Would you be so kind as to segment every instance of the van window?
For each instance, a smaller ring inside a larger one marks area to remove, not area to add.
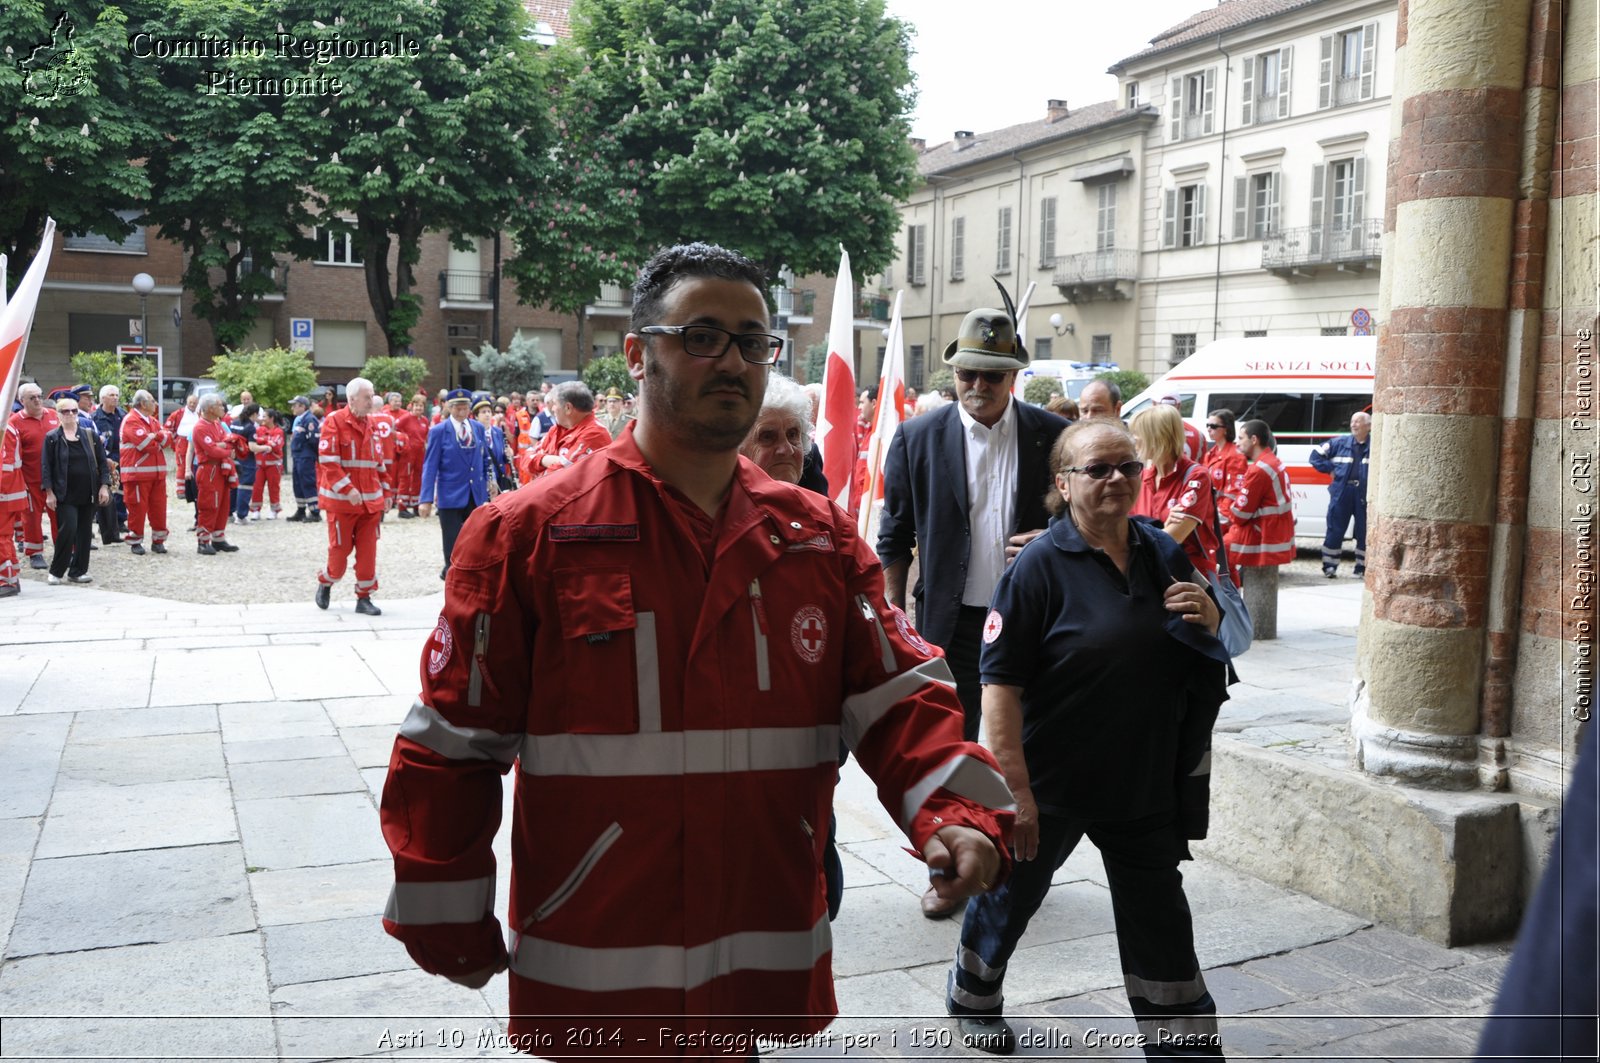
[[[1372,394],[1321,394],[1316,397],[1313,443],[1319,443],[1329,438],[1348,433],[1351,416],[1357,412],[1370,409],[1373,399]]]
[[[1211,393],[1207,410],[1226,408],[1235,412],[1237,423],[1255,419],[1264,420],[1275,436],[1296,442],[1308,442],[1313,431],[1314,396],[1310,393],[1263,393],[1257,394],[1231,393]]]

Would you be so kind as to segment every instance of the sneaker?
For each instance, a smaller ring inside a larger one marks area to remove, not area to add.
[[[43,570],[48,568],[48,563],[40,552],[40,554],[29,555],[29,567],[36,570]]]
[[[1323,566],[1322,573],[1326,579],[1335,579],[1337,575],[1337,571],[1335,567]]]
[[[272,511],[265,514],[265,519],[270,520],[274,520],[278,519],[279,513],[278,511]]]
[[[78,584],[88,584],[93,582],[93,577],[86,573],[78,575],[69,575],[68,580],[73,583]]]
[[[250,513],[247,519],[252,522],[259,522],[262,518],[260,512]]]
[[[1365,572],[1364,566],[1357,566],[1353,572],[1354,578],[1364,578]]]
[[[62,578],[53,574],[49,574],[46,581],[48,585],[55,586],[61,585],[63,581]]]
[[[130,545],[130,553],[137,556],[141,556],[145,555],[146,551],[141,542],[135,542]]]

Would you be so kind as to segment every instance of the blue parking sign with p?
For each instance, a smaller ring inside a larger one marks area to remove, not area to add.
[[[307,318],[290,318],[291,349],[311,349],[313,345],[313,319]]]

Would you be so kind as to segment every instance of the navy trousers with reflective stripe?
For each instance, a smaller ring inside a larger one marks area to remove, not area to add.
[[[1101,853],[1110,890],[1122,969],[1132,1012],[1147,1040],[1143,1050],[1148,1058],[1195,1056],[1220,1057],[1214,1003],[1204,984],[1194,950],[1192,921],[1177,863],[1186,850],[1173,813],[1126,822],[1091,822],[1041,814],[1039,854],[1033,861],[1014,861],[1010,879],[1001,888],[968,902],[946,1007],[952,1015],[1002,1015],[1002,986],[1006,967],[1027,926],[1047,895],[1052,877],[1086,834]],[[1161,1031],[1166,1032],[1179,1043],[1160,1043]],[[1185,1036],[1201,1044],[1182,1044]]]
[[[1322,549],[1322,563],[1325,569],[1336,569],[1340,558],[1344,534],[1354,519],[1355,565],[1358,570],[1364,570],[1367,512],[1366,499],[1363,491],[1347,486],[1330,505],[1327,513],[1325,537]]]
[[[317,508],[316,458],[314,453],[309,456],[296,459],[292,468],[293,494],[298,505],[307,506],[313,509]]]

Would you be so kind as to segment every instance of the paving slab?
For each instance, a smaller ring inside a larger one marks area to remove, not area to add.
[[[21,902],[42,820],[38,818],[0,819],[0,955],[4,955],[6,944]]]
[[[81,740],[74,736],[66,743],[59,769],[56,792],[105,786],[119,786],[227,777],[220,736],[213,731],[186,734]]]
[[[377,811],[367,793],[241,800],[237,804],[237,816],[248,865],[276,870],[288,868],[359,862],[383,858],[389,854],[382,836]]]
[[[336,1056],[364,1056],[408,1046],[404,1039],[417,1032],[421,1037],[420,1050],[436,1046],[439,1027],[462,1030],[464,1044],[475,1045],[482,1030],[500,1030],[481,994],[416,969],[404,971],[298,984],[275,989],[271,998],[283,1057],[321,1059]]]
[[[381,803],[383,789],[388,773],[387,765],[379,767],[360,768],[360,774],[375,803]],[[502,823],[510,823],[510,817],[508,816],[502,819]]]
[[[7,651],[0,663],[0,716],[12,715],[18,711],[47,665],[47,659],[40,657],[18,657]]]
[[[353,646],[332,646],[321,644],[314,646],[270,646],[260,651],[260,658],[272,685],[276,700],[288,701],[384,694],[390,692]]]
[[[258,920],[265,927],[327,919],[367,917],[377,924],[386,903],[393,879],[393,861],[386,859],[280,870],[258,870],[249,874],[249,883],[255,902]]]
[[[415,965],[403,945],[385,932],[380,919],[373,914],[356,917],[272,926],[264,929],[270,982],[274,987],[310,982],[414,969]]]
[[[72,738],[76,741],[92,741],[136,737],[186,734],[219,730],[216,705],[179,706],[96,711],[78,714],[72,727]]]
[[[1365,920],[1300,894],[1289,895],[1248,907],[1194,910],[1195,949],[1203,968],[1239,963],[1291,949],[1301,950],[1344,937],[1371,924]]]
[[[361,642],[355,645],[355,649],[391,694],[408,698],[415,697],[420,688],[420,664],[423,647],[432,630],[431,627],[412,633],[410,638]]]
[[[335,726],[340,729],[361,726],[387,725],[397,729],[407,716],[414,701],[415,694],[386,694],[380,696],[324,699],[323,706]]]
[[[367,783],[348,756],[297,760],[263,761],[234,764],[229,771],[235,799],[240,800],[366,791]]]
[[[222,703],[248,702],[271,700],[274,694],[257,650],[250,648],[223,648],[219,649],[198,649],[185,652],[170,650],[154,654],[155,665],[150,687],[148,704],[155,706],[193,704],[202,699],[196,695]]]
[[[146,654],[117,651],[95,653],[92,658],[76,655],[52,658],[34,683],[19,711],[25,713],[118,709],[146,706],[149,697],[152,658]],[[92,681],[84,663],[90,658],[94,661]]]
[[[336,735],[319,735],[294,738],[266,739],[224,744],[224,753],[230,767],[240,764],[276,760],[297,760],[347,756],[347,749]]]
[[[197,1058],[276,1057],[277,1051],[270,1014],[265,962],[259,935],[248,933],[226,937],[106,949],[20,959],[0,966],[0,1014],[5,1015],[5,1050],[8,1058],[50,1057]],[[226,1020],[210,1016],[244,1016]]]
[[[0,717],[0,763],[6,766],[0,774],[0,819],[42,816],[47,810],[54,787],[56,770],[70,730],[72,718],[68,713]]]
[[[121,851],[199,845],[239,840],[226,779],[202,779],[188,781],[68,790],[56,793],[39,842],[36,859]]]
[[[348,727],[340,730],[339,735],[353,760],[360,768],[386,767],[390,762],[398,727],[390,723],[372,726]]]
[[[231,844],[125,852],[35,861],[5,955],[12,957],[221,936],[253,930],[256,926],[239,845]]]
[[[277,700],[258,703],[220,705],[218,713],[224,741],[230,744],[245,742],[328,735],[334,734],[334,727],[319,701],[300,701]]]

